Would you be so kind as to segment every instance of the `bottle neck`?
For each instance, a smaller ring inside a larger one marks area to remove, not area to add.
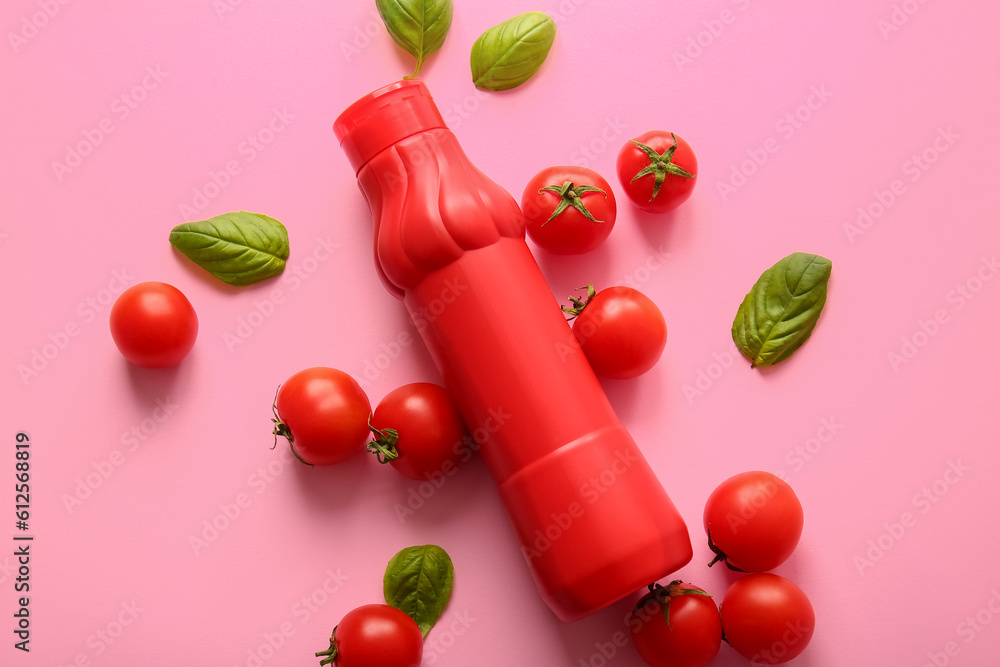
[[[446,129],[446,125],[429,92],[422,82],[405,79],[383,87],[361,98],[347,108],[336,120],[333,128],[342,148],[356,172],[379,153],[411,136],[436,129]]]

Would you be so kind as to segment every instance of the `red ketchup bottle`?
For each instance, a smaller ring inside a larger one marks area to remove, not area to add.
[[[677,570],[691,559],[692,549],[686,526],[664,489],[613,410],[526,243],[524,220],[515,199],[471,164],[421,81],[407,80],[385,86],[356,101],[337,118],[333,129],[354,169],[375,221],[374,259],[384,286],[404,303],[471,431],[491,433],[481,448],[541,596],[560,619],[571,622],[604,607]]]

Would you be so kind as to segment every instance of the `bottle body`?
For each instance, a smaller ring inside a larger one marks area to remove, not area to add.
[[[480,449],[499,491],[540,595],[561,620],[574,621],[627,595],[685,565],[691,558],[691,545],[684,522],[609,403],[524,240],[524,223],[515,201],[471,164],[452,133],[441,124],[401,137],[390,137],[352,158],[375,221],[375,262],[385,286],[403,301],[470,429],[490,434]],[[427,97],[408,100],[421,107],[430,101],[422,84],[406,82]],[[370,101],[399,94],[399,88],[389,88]],[[340,127],[337,133],[348,137],[355,128]]]

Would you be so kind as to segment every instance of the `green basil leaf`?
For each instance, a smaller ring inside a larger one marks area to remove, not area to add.
[[[412,75],[404,78],[412,78],[417,76],[426,57],[436,51],[442,46],[451,25],[453,16],[453,4],[451,0],[376,0],[376,7],[392,39],[402,48],[417,58],[416,68]]]
[[[817,255],[797,252],[784,258],[763,273],[740,305],[732,326],[733,339],[742,354],[751,361],[752,367],[773,365],[786,359],[810,337],[827,299],[827,287],[833,263],[828,259]]]
[[[397,553],[388,563],[383,582],[384,595],[386,603],[405,612],[417,623],[425,638],[440,617],[452,593],[454,574],[453,564],[450,557],[441,547],[434,545],[426,545],[406,548]]]
[[[281,274],[289,254],[288,232],[280,221],[265,215],[241,211],[223,214],[203,221],[182,224],[174,227],[169,236],[170,243],[193,261],[219,279],[229,284],[240,286],[247,285]]]
[[[474,43],[471,54],[471,65],[473,81],[477,88],[492,91],[501,91],[519,86],[535,74],[545,60],[553,43],[556,32],[556,24],[548,14],[538,11],[531,11],[516,16],[485,31]]]

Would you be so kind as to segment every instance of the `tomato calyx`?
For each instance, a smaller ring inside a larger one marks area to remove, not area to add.
[[[276,391],[274,400],[272,404],[272,409],[273,415],[272,420],[274,427],[272,432],[275,437],[271,449],[274,449],[277,444],[277,440],[279,436],[286,438],[289,444],[290,449],[294,456],[302,463],[311,467],[315,465],[306,461],[296,452],[293,442],[294,438],[288,426],[283,422],[278,414],[276,405],[278,393],[282,385],[279,385]]]
[[[668,174],[686,178],[694,178],[694,175],[673,162],[673,156],[678,144],[675,134],[671,131],[670,135],[673,140],[673,144],[661,154],[651,147],[635,140],[629,141],[644,152],[650,160],[650,164],[635,174],[631,179],[630,183],[644,176],[654,174],[654,186],[652,195],[649,201],[653,201],[657,196]]]
[[[683,580],[673,580],[665,587],[657,583],[650,584],[648,588],[653,598],[660,604],[667,627],[670,629],[669,606],[670,600],[676,597],[687,595],[699,595],[712,598],[711,594],[699,589],[683,587]],[[633,611],[634,614],[644,605],[646,600],[649,596],[647,595],[638,603]]]
[[[580,315],[586,307],[596,295],[596,291],[593,284],[589,284],[585,287],[577,288],[580,290],[586,290],[586,300],[571,296],[567,297],[572,304],[573,307],[561,306],[561,311],[571,316],[566,321],[570,321]]]
[[[710,527],[709,525],[708,536],[708,545],[709,547],[715,555],[712,561],[708,563],[709,568],[722,561],[730,570],[742,573],[746,573],[747,571],[737,567],[730,562],[726,553],[720,549],[717,545],[715,545],[711,537]]]
[[[315,653],[315,657],[324,657],[324,659],[320,661],[319,665],[326,665],[335,663],[339,652],[334,640],[336,633],[337,627],[335,627],[330,638],[330,645],[327,650]]]
[[[600,192],[607,199],[607,192],[595,186],[585,185],[576,185],[567,179],[562,185],[548,185],[538,190],[539,194],[546,191],[555,193],[560,196],[560,202],[546,221],[539,226],[543,227],[550,222],[568,208],[573,207],[591,222],[604,224],[604,220],[596,220],[581,199],[581,195],[590,192]]]
[[[367,451],[373,453],[381,464],[386,464],[398,459],[399,455],[397,446],[398,440],[398,431],[392,428],[378,429],[372,426],[369,419],[368,425],[375,437],[366,447]]]

